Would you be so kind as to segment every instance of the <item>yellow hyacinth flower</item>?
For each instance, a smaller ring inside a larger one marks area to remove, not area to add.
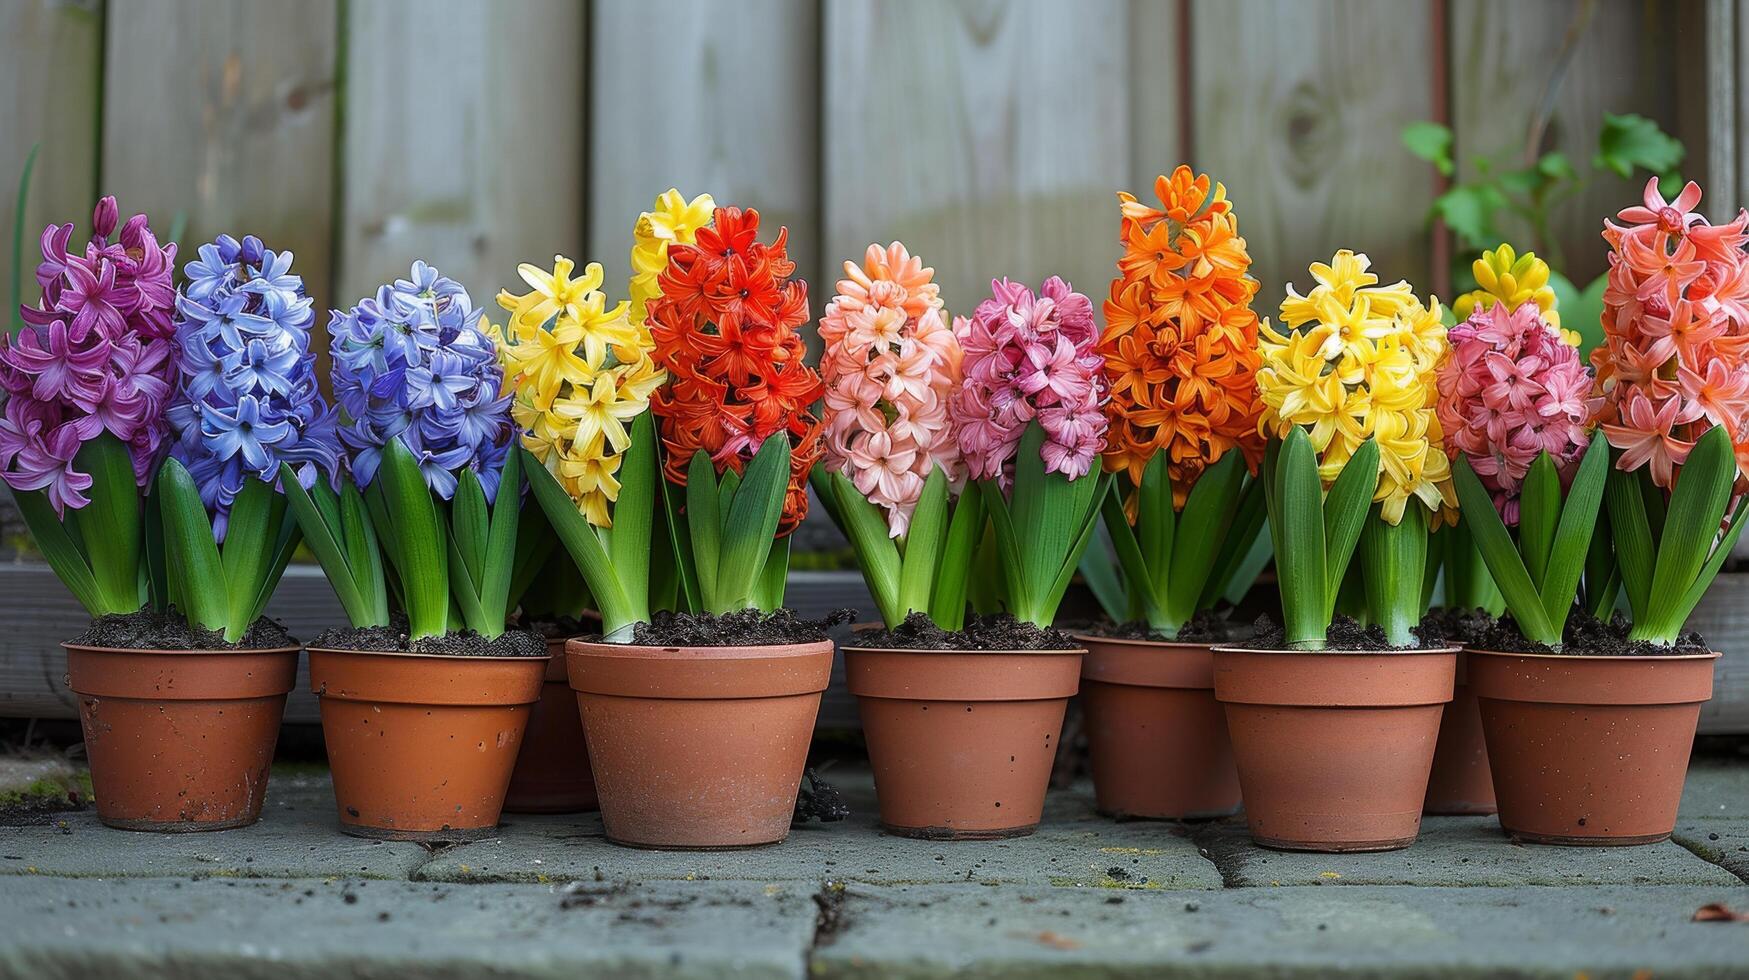
[[[1472,271],[1479,288],[1456,298],[1451,307],[1458,320],[1467,319],[1480,305],[1504,302],[1509,311],[1527,302],[1535,303],[1547,323],[1558,331],[1565,342],[1577,348],[1581,340],[1577,332],[1561,328],[1556,294],[1550,284],[1551,268],[1532,251],[1518,255],[1511,245],[1503,243],[1495,249],[1484,253],[1472,263]]]
[[[710,224],[716,204],[710,194],[701,194],[688,201],[678,189],[671,188],[657,197],[653,211],[641,213],[634,227],[634,245],[631,252],[632,274],[628,288],[631,321],[641,328],[645,325],[648,301],[660,294],[658,276],[666,268],[668,248],[673,244],[693,244],[699,229]]]
[[[551,274],[525,263],[517,271],[532,289],[521,295],[502,290],[497,301],[512,315],[505,330],[490,330],[512,399],[511,414],[521,432],[521,444],[556,478],[591,525],[611,527],[610,505],[617,499],[620,487],[615,475],[631,439],[627,423],[649,409],[650,398],[667,376],[653,361],[651,333],[632,321],[627,301],[610,306],[599,288],[604,278],[600,264],[589,263],[581,277],[572,280],[573,262],[557,255]]]
[[[1310,266],[1315,285],[1303,296],[1290,284],[1280,310],[1285,329],[1278,333],[1266,319],[1260,329],[1261,366],[1256,377],[1265,409],[1259,426],[1265,435],[1282,438],[1294,427],[1304,427],[1318,456],[1320,476],[1328,489],[1354,452],[1370,437],[1380,449],[1380,478],[1374,498],[1388,524],[1400,523],[1409,498],[1417,498],[1439,517],[1457,506],[1434,404],[1437,396],[1435,370],[1448,348],[1437,298],[1423,305],[1406,281],[1380,287],[1366,255],[1342,249],[1328,262]]]

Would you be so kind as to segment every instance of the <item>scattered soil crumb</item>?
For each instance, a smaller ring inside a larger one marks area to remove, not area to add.
[[[1704,638],[1696,631],[1684,631],[1672,646],[1627,638],[1632,625],[1619,611],[1604,622],[1576,605],[1569,614],[1564,627],[1562,649],[1556,650],[1526,638],[1510,614],[1505,614],[1465,641],[1471,648],[1514,653],[1558,653],[1595,656],[1676,656],[1710,652]]]
[[[522,629],[510,629],[492,639],[468,629],[414,640],[410,637],[406,620],[398,615],[389,626],[355,627],[332,627],[323,631],[309,646],[313,648],[370,652],[399,652],[454,656],[509,657],[543,657],[547,655],[545,639],[537,633]]]
[[[649,623],[639,623],[634,627],[632,643],[637,645],[667,647],[767,646],[820,642],[829,639],[831,630],[854,619],[854,610],[840,609],[818,620],[800,618],[793,610],[780,609],[770,613],[749,609],[726,614],[657,612]]]
[[[792,825],[804,824],[813,819],[825,823],[842,821],[851,813],[850,808],[838,791],[822,779],[814,767],[810,766],[804,770],[804,785],[800,788],[792,820]]]
[[[861,648],[886,649],[973,651],[1028,651],[1074,650],[1081,647],[1069,633],[1056,629],[1048,629],[1020,621],[1008,613],[969,616],[962,631],[947,631],[938,626],[926,614],[913,612],[898,628],[859,631],[855,634],[854,645]]]
[[[1412,630],[1418,641],[1415,645],[1399,646],[1389,643],[1382,628],[1376,624],[1364,627],[1350,617],[1339,614],[1334,617],[1326,635],[1327,650],[1306,652],[1396,651],[1443,648],[1448,645],[1440,619],[1429,617]],[[1284,629],[1265,613],[1254,622],[1252,639],[1246,643],[1248,647],[1263,650],[1286,650]]]
[[[265,650],[299,646],[298,640],[289,634],[283,624],[266,617],[258,618],[236,644],[225,641],[222,632],[191,625],[186,619],[174,612],[164,614],[148,608],[130,613],[105,615],[93,621],[84,632],[70,642],[76,645],[116,649],[141,650]]]

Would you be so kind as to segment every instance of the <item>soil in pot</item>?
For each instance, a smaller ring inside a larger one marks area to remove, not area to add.
[[[1568,622],[1562,653],[1550,653],[1524,640],[1508,618],[1484,640],[1503,649],[1472,648],[1468,654],[1470,683],[1478,698],[1503,830],[1520,841],[1567,845],[1623,845],[1652,843],[1666,839],[1673,830],[1701,706],[1711,697],[1716,653],[1709,652],[1700,636],[1688,632],[1672,647],[1627,640],[1628,624],[1619,615],[1604,623],[1575,610]]]
[[[1200,819],[1227,816],[1237,811],[1242,798],[1224,711],[1214,697],[1212,641],[1193,637],[1227,638],[1230,632],[1224,620],[1193,622],[1177,635],[1185,640],[1152,639],[1145,627],[1077,635],[1087,651],[1082,666],[1080,695],[1097,804],[1100,813],[1117,818]]]
[[[575,813],[595,810],[598,804],[585,738],[575,699],[567,681],[563,644],[569,637],[599,631],[599,618],[587,624],[578,620],[527,624],[529,628],[546,638],[549,656],[541,697],[531,713],[506,796],[504,811],[514,813]]]
[[[573,639],[566,646],[568,676],[587,737],[606,837],[615,843],[638,848],[708,850],[754,847],[783,841],[791,825],[821,697],[830,679],[834,644],[824,636],[830,623],[799,620],[787,611],[776,616],[738,613],[728,617],[664,616],[639,628],[633,644],[602,643],[598,638]],[[725,636],[756,637],[774,642],[707,646],[687,645],[712,634],[713,618]],[[681,641],[651,645],[643,641],[659,636]]]
[[[849,688],[858,698],[884,829],[896,835],[939,840],[1006,838],[1031,834],[1039,822],[1068,700],[1077,691],[1083,650],[1074,637],[1000,616],[973,617],[961,633],[944,633],[922,617],[912,617],[899,630],[862,633],[844,650]],[[919,647],[895,646],[905,642],[928,643]]]
[[[1226,710],[1251,835],[1258,844],[1276,849],[1327,852],[1381,851],[1407,847],[1417,836],[1443,708],[1452,696],[1457,651],[1455,647],[1396,649],[1347,620],[1332,627],[1331,638],[1372,643],[1375,648],[1299,652],[1267,647],[1256,641],[1245,648],[1217,647],[1214,653],[1215,694]]]
[[[311,685],[318,697],[342,832],[361,837],[436,842],[475,840],[494,834],[530,712],[540,697],[547,661],[546,641],[534,633],[511,630],[492,640],[465,631],[409,643],[404,630],[326,630],[310,648]]]
[[[164,832],[219,830],[249,825],[259,819],[287,694],[295,682],[299,646],[276,621],[258,619],[238,644],[227,644],[220,633],[189,626],[182,618],[146,611],[102,617],[68,644],[68,683],[77,696],[98,816],[106,825],[122,829]]]

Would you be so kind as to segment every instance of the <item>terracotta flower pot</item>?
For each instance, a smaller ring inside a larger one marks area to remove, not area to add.
[[[1238,810],[1242,797],[1224,712],[1214,695],[1213,658],[1209,644],[1162,642],[1077,636],[1088,648],[1081,670],[1080,698],[1085,718],[1097,809],[1107,816],[1167,819],[1206,818],[1230,815]]]
[[[515,813],[574,813],[597,809],[597,796],[576,699],[568,684],[563,639],[548,639],[547,648],[550,656],[540,697],[530,717],[505,800],[504,811]]]
[[[822,695],[829,682],[834,651],[831,641],[775,646],[679,648],[596,643],[573,639],[566,645],[568,676],[587,737],[606,837],[615,844],[654,849],[722,849],[752,847],[782,841],[788,833]]]
[[[877,792],[882,828],[898,836],[940,840],[1008,838],[1032,834],[1039,821],[1068,701],[1077,691],[1083,651],[976,652],[845,648],[848,688],[856,695]]]
[[[317,695],[342,832],[375,839],[443,842],[473,840],[493,836],[532,706],[539,700],[547,657],[452,656],[314,649],[309,650],[312,691]]]
[[[1467,681],[1467,654],[1459,652],[1453,697],[1443,712],[1423,811],[1430,815],[1490,815],[1496,812],[1495,796],[1477,699]]]
[[[1214,654],[1215,693],[1226,709],[1251,835],[1258,844],[1276,849],[1327,852],[1381,851],[1407,847],[1417,835],[1442,712],[1453,691],[1457,648],[1433,651],[1299,652],[1216,647]]]
[[[1605,656],[1516,654],[1474,650],[1469,652],[1469,681],[1478,698],[1503,829],[1516,838],[1530,842],[1573,845],[1619,845],[1652,843],[1666,839],[1673,831],[1701,705],[1711,697],[1716,653],[1679,656]]]
[[[260,814],[287,695],[295,683],[299,647],[249,651],[156,651],[111,649],[62,644],[68,653],[68,684],[80,700],[80,714],[98,816],[104,824],[121,829],[166,832],[220,830],[253,824]]]

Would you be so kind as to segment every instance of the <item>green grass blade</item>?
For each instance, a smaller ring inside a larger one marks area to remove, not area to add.
[[[227,598],[225,574],[204,505],[192,477],[179,461],[170,457],[160,466],[156,484],[165,528],[168,565],[179,581],[174,591],[182,603],[181,613],[192,624],[219,631],[226,630]]]
[[[1518,532],[1519,549],[1531,581],[1541,590],[1546,579],[1562,505],[1561,501],[1560,478],[1547,451],[1540,453],[1530,467],[1521,487]]]
[[[948,481],[945,472],[938,467],[930,471],[914,508],[904,540],[904,551],[900,570],[898,607],[906,614],[912,611],[927,612],[944,548],[949,518],[948,509]]]
[[[1721,427],[1711,428],[1697,441],[1683,465],[1670,498],[1652,580],[1647,621],[1635,625],[1656,630],[1660,637],[1673,641],[1680,630],[1680,609],[1706,562],[1725,515],[1737,469],[1729,434]]]
[[[1182,626],[1194,616],[1224,541],[1229,537],[1240,503],[1245,470],[1240,454],[1236,451],[1228,453],[1201,474],[1188,495],[1171,557],[1171,568],[1165,590],[1168,616]]]
[[[1568,490],[1550,550],[1548,563],[1540,585],[1542,604],[1554,631],[1560,633],[1577,596],[1580,579],[1601,508],[1609,461],[1608,446],[1598,437],[1588,448]]]
[[[1521,630],[1528,639],[1551,646],[1559,646],[1562,638],[1549,620],[1540,595],[1509,533],[1495,508],[1491,494],[1474,473],[1466,458],[1460,455],[1453,467],[1453,476],[1461,513],[1469,528],[1471,537]]]
[[[450,578],[446,537],[433,496],[413,455],[397,437],[386,442],[376,478],[382,486],[385,511],[390,515],[399,559],[397,563],[409,620],[411,636],[415,639],[444,634],[448,625]]]

